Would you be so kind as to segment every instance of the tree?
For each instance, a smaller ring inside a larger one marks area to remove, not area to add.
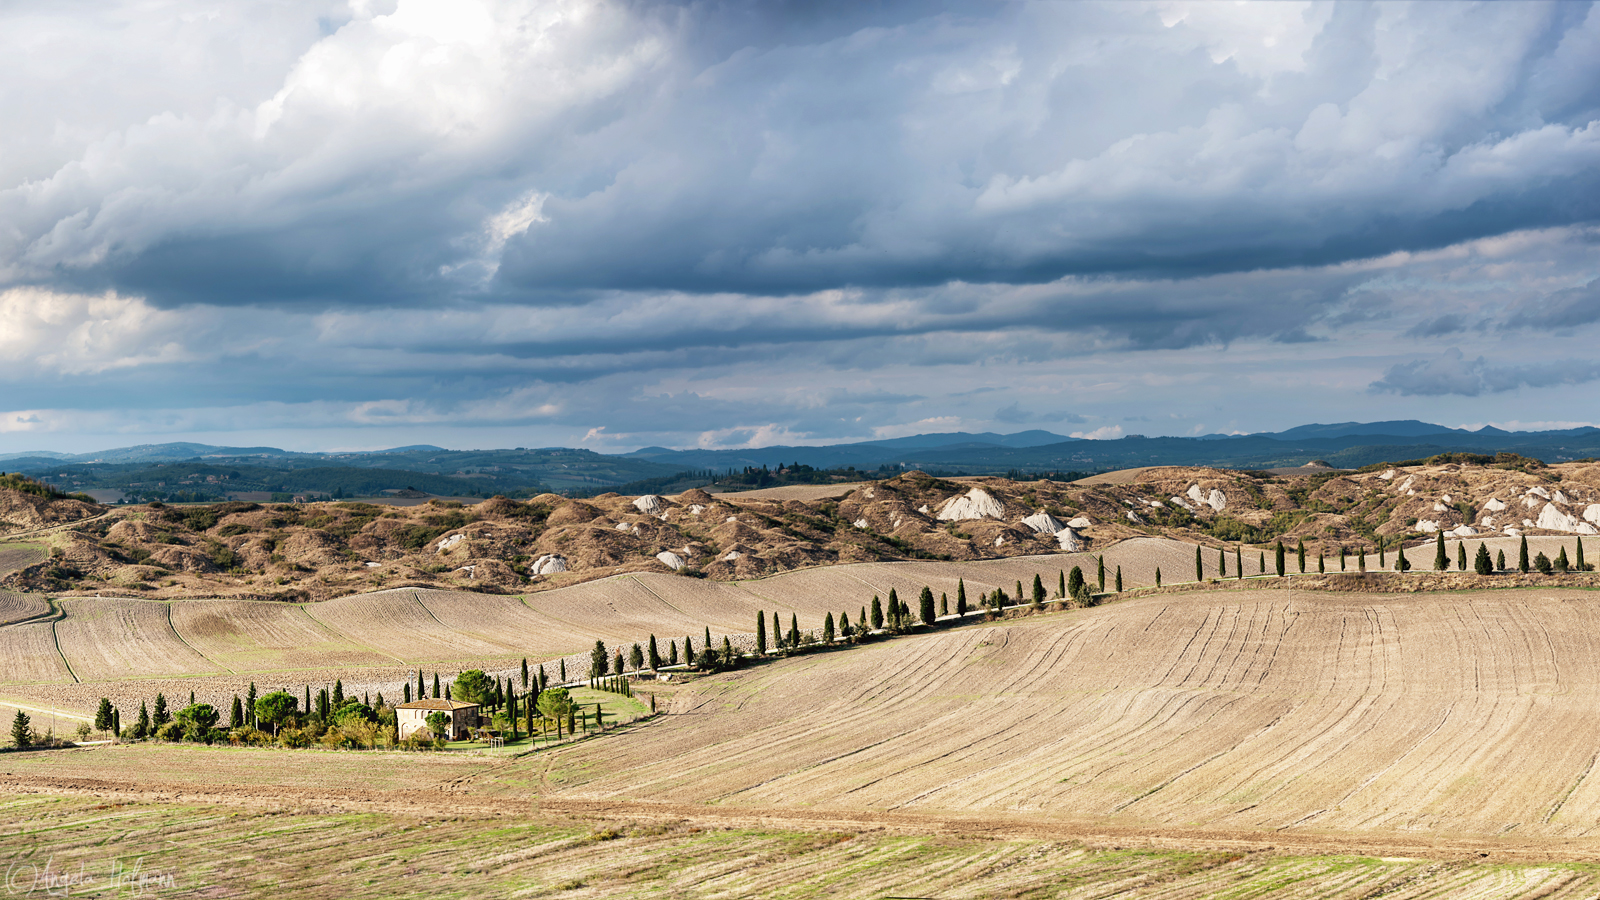
[[[1275,568],[1277,576],[1281,577],[1285,575],[1285,549],[1282,541],[1277,541],[1275,547]]]
[[[1506,571],[1506,562],[1503,549],[1497,551],[1496,558],[1496,571]]]
[[[1551,574],[1553,569],[1552,563],[1541,550],[1535,557],[1533,561],[1533,565],[1536,570],[1542,574],[1547,575]]]
[[[1226,565],[1226,556],[1224,548],[1218,548],[1218,568],[1219,578],[1224,578],[1227,576]]]
[[[756,619],[756,650],[758,655],[765,655],[767,651],[767,635],[765,614],[764,611],[758,611]]]
[[[153,730],[158,730],[163,726],[169,723],[171,719],[167,704],[163,694],[158,693],[154,706],[152,716],[152,726]]]
[[[416,695],[418,700],[424,699],[428,696],[423,674],[420,668],[417,672]]]
[[[1580,572],[1587,571],[1587,564],[1585,563],[1583,546],[1581,537],[1577,538],[1574,562],[1576,570]]]
[[[332,707],[335,708],[342,706],[345,698],[341,679],[337,679],[333,690],[332,699]]]
[[[1195,582],[1204,582],[1202,554],[1202,549],[1198,544],[1195,549]]]
[[[1529,572],[1530,568],[1530,563],[1527,539],[1523,536],[1520,542],[1518,567],[1519,571],[1525,574]]]
[[[149,736],[151,729],[151,724],[149,712],[144,702],[141,701],[139,713],[135,723],[133,737],[138,740],[143,740]]]
[[[1556,571],[1564,574],[1568,572],[1569,568],[1569,561],[1564,546],[1562,546],[1554,563]]]
[[[94,729],[103,732],[112,730],[113,708],[108,698],[101,697],[99,703],[94,721]]]
[[[296,698],[284,691],[276,691],[265,694],[256,701],[254,710],[257,721],[260,725],[272,727],[275,733],[279,724],[296,713]]]
[[[800,632],[798,628],[797,616],[792,613],[790,629],[788,637],[790,647],[798,647],[800,643]]]
[[[669,654],[668,665],[678,665],[678,651],[676,641],[669,641]]]
[[[593,680],[605,676],[609,672],[610,658],[606,647],[602,640],[596,640],[595,645],[591,652],[589,679]]]
[[[1339,550],[1339,561],[1340,571],[1342,572],[1346,571],[1347,549],[1342,545]]]
[[[946,592],[941,592],[940,596],[939,613],[941,617],[949,615],[948,598]]]
[[[474,669],[461,672],[456,678],[452,686],[451,693],[452,699],[468,703],[487,705],[495,686],[483,671]]]
[[[775,609],[772,614],[772,623],[771,636],[775,647],[781,647],[783,643],[783,637],[784,633],[778,613]],[[691,661],[686,658],[686,662]]]
[[[931,626],[935,623],[937,616],[934,597],[930,587],[924,586],[919,597],[919,612],[922,624]],[[1038,575],[1035,579],[1035,588],[1036,596],[1042,597],[1044,593],[1043,587],[1038,584]]]
[[[842,611],[840,615],[839,624],[839,632],[845,637],[849,637],[851,633],[851,627],[847,612]]]
[[[831,611],[826,614],[823,626],[823,643],[832,644],[835,638],[835,622]]]
[[[538,711],[542,718],[555,721],[559,738],[561,734],[561,723],[568,720],[574,710],[575,705],[568,691],[563,688],[555,688],[541,692],[536,704]]]
[[[712,650],[712,639],[709,630],[709,626],[705,626],[703,634],[704,643],[703,645],[705,650]]]
[[[1397,546],[1397,560],[1395,566],[1395,571],[1400,572],[1407,572],[1411,567],[1411,563],[1405,558],[1403,544]]]
[[[958,580],[957,615],[963,617],[967,614],[968,608],[968,604],[966,592],[964,584],[964,578]]]
[[[1162,586],[1162,576],[1160,568],[1158,566],[1155,571],[1155,585],[1158,589]]]
[[[1436,550],[1434,566],[1435,571],[1444,571],[1448,569],[1448,555],[1445,544],[1443,532],[1438,532],[1436,536]]]
[[[1318,574],[1325,574],[1326,572],[1325,551],[1319,547],[1318,562]]]
[[[525,691],[529,688],[530,674],[527,658],[523,658],[521,662],[521,682],[523,690]],[[652,647],[654,642],[654,638],[652,634]]]
[[[1066,582],[1066,597],[1077,597],[1086,583],[1080,567],[1075,566],[1068,575]]]
[[[1458,542],[1457,548],[1458,550],[1458,571],[1465,572],[1467,568],[1467,558],[1463,542]]]
[[[256,685],[252,680],[249,686],[244,702],[244,706],[246,714],[248,720],[247,724],[255,726],[254,709],[255,702],[258,697]]]
[[[721,657],[723,666],[730,668],[736,667],[738,663],[738,657],[733,648],[729,637],[725,635],[723,645]]]
[[[693,665],[695,657],[691,638],[687,635],[684,640],[684,657],[683,662],[687,665]]]
[[[662,662],[655,635],[651,634],[649,638],[648,649],[648,658],[649,666],[652,671],[659,670]]]
[[[1258,563],[1258,574],[1263,576],[1266,574],[1265,563],[1265,559],[1264,550],[1259,554]]]
[[[1493,571],[1492,563],[1485,544],[1481,542],[1474,561],[1476,574],[1485,576],[1491,575]]]
[[[1380,535],[1376,539],[1377,548],[1379,557],[1379,566],[1380,570],[1387,567],[1386,557],[1385,552],[1386,546],[1384,538]]]
[[[1306,570],[1306,552],[1303,537],[1297,542],[1297,557],[1298,569],[1301,574],[1304,574]]]
[[[122,730],[120,723],[120,710],[113,708],[112,715],[112,728],[111,730],[113,735],[120,735]]]
[[[1097,577],[1098,591],[1104,593],[1106,586],[1106,572],[1103,554],[1097,557]]]
[[[1236,544],[1235,560],[1236,578],[1242,580],[1243,576],[1242,555],[1242,545]]]
[[[615,652],[613,669],[614,673],[621,676],[625,670],[625,661],[622,651],[619,649]]]
[[[428,714],[425,719],[430,734],[437,739],[447,740],[453,736],[449,734],[448,726],[451,719],[442,711],[436,711]]]
[[[196,742],[207,741],[211,730],[215,727],[220,718],[219,712],[209,704],[195,703],[179,711],[175,720],[182,724],[184,737],[188,740]]]
[[[636,672],[643,669],[645,660],[644,651],[640,644],[634,642],[630,652],[629,661],[632,667]]]
[[[412,702],[412,691],[409,679],[403,686],[403,702],[408,703]]]
[[[439,699],[441,696],[440,681],[438,673],[433,672],[432,699]]]
[[[1116,567],[1115,578],[1115,590],[1118,594],[1123,591],[1123,580],[1120,565]]]
[[[11,729],[12,742],[18,749],[24,749],[32,745],[32,735],[31,722],[28,716],[19,709],[14,717]]]
[[[1065,570],[1058,570],[1058,581],[1057,598],[1064,599],[1068,596],[1066,587]]]
[[[238,695],[234,695],[230,712],[229,729],[236,729],[244,726],[245,722],[243,703]]]
[[[882,629],[884,619],[882,606],[878,596],[874,595],[871,605],[871,627],[874,631]]]

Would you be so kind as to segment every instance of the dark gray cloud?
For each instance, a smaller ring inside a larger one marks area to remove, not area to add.
[[[1459,348],[1450,348],[1441,356],[1393,365],[1385,371],[1383,378],[1372,383],[1370,390],[1375,393],[1390,392],[1405,395],[1423,396],[1458,395],[1471,397],[1511,391],[1526,387],[1537,388],[1555,385],[1577,385],[1600,379],[1600,363],[1592,359],[1545,360],[1522,365],[1493,363],[1481,356],[1468,360]]]
[[[1406,337],[1420,338],[1444,336],[1452,334],[1465,330],[1467,326],[1465,316],[1459,313],[1448,313],[1417,323],[1405,332]]]
[[[1508,327],[1554,330],[1570,329],[1595,323],[1600,320],[1600,280],[1593,280],[1580,287],[1557,292],[1539,300],[1525,305],[1507,319]]]

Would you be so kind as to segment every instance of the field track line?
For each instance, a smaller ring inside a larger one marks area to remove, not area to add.
[[[1597,761],[1600,757],[1600,753],[1591,756],[1587,765],[1570,787],[1553,805],[1541,821],[1542,824],[1549,824],[1553,818],[1582,784],[1593,769]]]
[[[659,602],[688,619],[692,621],[696,618],[690,615],[667,600],[641,580],[630,576],[634,583],[656,598]]]
[[[64,605],[59,608],[60,615],[50,621],[52,640],[63,663],[75,683],[82,683],[81,679],[75,673],[60,646],[59,637],[56,626],[66,615],[66,609]],[[47,598],[52,610],[56,610],[56,600]]]
[[[331,634],[347,641],[354,645],[370,651],[378,655],[392,659],[401,664],[409,667],[411,663],[356,640],[349,636],[316,618],[311,614],[307,604],[297,604],[303,613],[315,624]]]
[[[48,714],[81,721],[92,721],[93,717],[77,713],[73,713],[54,708],[37,707],[15,702],[0,696],[0,705],[22,710],[44,714]]]
[[[172,602],[168,601],[166,605],[167,617],[169,627],[177,638],[203,659],[223,669],[231,675],[238,675],[236,671],[222,663],[209,657],[187,640],[176,627],[172,611]]]

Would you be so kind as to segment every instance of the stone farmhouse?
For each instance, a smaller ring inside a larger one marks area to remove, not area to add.
[[[402,741],[418,730],[427,728],[427,717],[436,712],[444,712],[449,719],[447,727],[449,733],[443,736],[448,740],[465,740],[479,724],[479,704],[445,699],[423,699],[396,705],[398,736]]]

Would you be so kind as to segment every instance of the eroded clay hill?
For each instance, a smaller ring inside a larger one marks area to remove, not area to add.
[[[947,481],[916,473],[858,486],[839,497],[802,499],[713,495],[697,490],[673,497],[604,495],[584,501],[546,494],[525,502],[497,498],[470,507],[443,501],[408,509],[347,502],[292,505],[228,503],[209,506],[115,508],[73,527],[70,523],[99,510],[76,501],[54,500],[41,511],[32,496],[22,500],[38,520],[67,523],[52,534],[53,558],[5,575],[0,584],[14,590],[139,592],[146,596],[227,596],[317,600],[395,586],[449,587],[485,592],[528,592],[628,572],[672,572],[724,581],[753,578],[817,565],[888,560],[976,560],[1105,548],[1133,536],[1164,536],[1214,547],[1305,541],[1314,554],[1445,532],[1454,537],[1600,534],[1600,464],[1574,463],[1552,466],[1515,458],[1495,466],[1451,462],[1350,474],[1324,473],[1286,476],[1195,468],[1146,468],[1124,484],[1072,484],[990,478]]]

